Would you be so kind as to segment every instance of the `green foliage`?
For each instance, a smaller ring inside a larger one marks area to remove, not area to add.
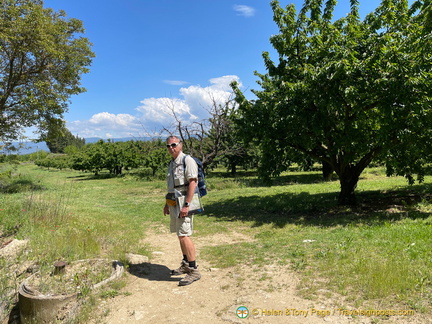
[[[8,155],[4,154],[0,154],[0,163],[11,163],[11,164],[15,163],[19,160],[19,156],[14,154],[10,154]]]
[[[35,152],[29,154],[19,155],[19,160],[22,162],[34,161],[46,158],[50,154],[46,151],[42,150],[39,150]]]
[[[164,143],[161,139],[157,139],[159,140],[144,142],[141,149],[141,153],[143,160],[142,165],[146,167],[151,168],[153,176],[161,175],[166,176],[166,169],[168,164],[170,160],[170,156],[168,154],[165,145],[165,141]]]
[[[143,179],[156,178],[165,179],[166,173],[166,168],[170,158],[163,142],[159,139],[151,141],[138,141],[116,142],[100,140],[95,143],[90,143],[85,145],[80,148],[75,145],[70,145],[64,148],[65,154],[51,154],[39,152],[28,156],[26,160],[35,160],[35,164],[41,167],[47,168],[62,169],[70,168],[76,170],[93,173],[98,176],[102,170],[106,170],[113,175],[121,175],[125,171],[135,170],[132,173]]]
[[[219,155],[216,159],[216,162],[221,162],[225,165],[232,175],[236,175],[238,166],[244,169],[249,169],[256,168],[259,158],[260,153],[259,150],[253,149],[248,137],[242,137],[242,131],[235,122],[238,117],[238,112],[232,104],[227,106],[222,110],[223,116],[222,120],[225,121],[220,126],[216,125],[209,131],[210,137],[219,137],[219,140],[222,144],[222,149]],[[223,129],[223,132],[218,132],[219,127]]]
[[[102,147],[105,141],[101,140],[96,143],[91,143],[86,145],[76,154],[71,157],[72,161],[71,166],[72,169],[82,171],[88,171],[92,172],[96,175],[103,169],[104,165],[105,152]]]
[[[34,163],[38,166],[43,167],[49,169],[51,168],[60,170],[70,168],[71,166],[71,162],[67,155],[56,155],[52,154],[43,158],[35,160]]]
[[[88,39],[80,36],[84,31],[82,22],[74,18],[67,19],[65,11],[55,12],[50,9],[43,8],[43,1],[37,0],[7,0],[1,2],[0,11],[0,142],[15,141],[26,127],[36,126],[42,138],[50,127],[63,125],[62,117],[67,108],[67,102],[70,96],[86,91],[80,85],[81,74],[87,72],[93,56]]]
[[[154,141],[138,141],[116,142],[101,140],[95,143],[91,143],[86,145],[81,149],[71,155],[71,168],[76,170],[93,172],[97,176],[103,169],[109,170],[110,174],[118,175],[122,174],[123,170],[128,170],[143,167],[151,168],[153,176],[161,172],[165,173],[165,170],[169,160],[169,155],[160,140]]]
[[[67,128],[64,127],[60,130],[55,130],[52,128],[49,129],[47,136],[46,143],[51,153],[67,153],[66,150],[68,147],[69,152],[73,150],[73,146],[78,149],[85,145],[85,139],[78,136],[74,136]]]
[[[262,90],[253,91],[258,99],[248,102],[237,87],[233,85],[240,107],[241,116],[238,120],[239,127],[246,131],[247,138],[259,145],[263,152],[260,167],[261,173],[266,176],[278,175],[287,168],[290,163],[307,159],[327,163],[339,176],[341,191],[339,197],[339,204],[355,204],[354,191],[361,173],[374,160],[386,160],[391,172],[408,176],[421,170],[421,165],[431,157],[432,110],[430,99],[432,87],[430,51],[432,42],[427,21],[432,9],[429,5],[416,0],[410,8],[406,0],[384,1],[361,22],[358,12],[358,1],[351,1],[351,10],[346,16],[334,21],[333,13],[336,2],[332,0],[306,1],[298,14],[293,4],[282,9],[278,1],[272,1],[275,22],[281,32],[271,37],[270,42],[279,54],[279,63],[274,63],[267,52],[263,56],[268,73],[264,74],[257,73]]]
[[[122,142],[113,142],[109,141],[106,143],[100,143],[100,140],[97,144],[101,144],[101,149],[103,156],[103,160],[102,167],[108,169],[111,174],[115,174],[117,175],[122,174],[123,169],[135,168],[139,166],[140,162],[140,158],[138,154],[138,148],[139,144],[134,141]]]

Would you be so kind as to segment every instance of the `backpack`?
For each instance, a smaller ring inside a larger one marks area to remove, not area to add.
[[[198,181],[197,185],[199,193],[201,197],[205,196],[207,193],[206,185],[205,180],[205,175],[202,161],[198,158],[191,156],[192,157],[197,164],[198,168]],[[184,170],[186,168],[185,159],[188,156],[190,156],[190,155],[185,155],[183,159],[183,166]]]

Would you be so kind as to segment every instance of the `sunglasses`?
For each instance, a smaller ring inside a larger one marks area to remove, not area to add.
[[[172,144],[167,144],[166,147],[168,148],[172,147],[170,148],[173,148],[177,147],[180,143],[170,143]]]

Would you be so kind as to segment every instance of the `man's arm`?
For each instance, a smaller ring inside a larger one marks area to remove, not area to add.
[[[190,203],[191,203],[195,190],[197,186],[197,179],[192,179],[189,179],[189,183],[188,188],[185,199],[185,202]],[[189,207],[187,206],[181,206],[180,217],[185,217],[188,215],[189,211]]]
[[[185,200],[186,202],[191,203],[192,199],[196,189],[197,185],[197,179],[189,179],[189,183],[187,192]]]

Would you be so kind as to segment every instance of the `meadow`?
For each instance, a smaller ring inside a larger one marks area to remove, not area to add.
[[[274,179],[271,185],[262,183],[253,172],[242,171],[234,178],[222,170],[215,170],[206,178],[210,193],[202,199],[206,210],[195,224],[197,237],[203,237],[234,230],[255,239],[251,242],[224,244],[204,247],[199,256],[215,267],[224,268],[244,264],[262,265],[272,263],[286,266],[288,271],[295,271],[301,279],[297,292],[304,298],[315,300],[324,290],[328,298],[338,295],[345,297],[358,307],[379,304],[381,309],[391,308],[410,309],[427,315],[431,313],[432,291],[432,229],[431,202],[432,176],[426,176],[424,183],[409,186],[403,177],[386,177],[384,168],[368,168],[363,174],[357,188],[358,207],[336,206],[339,181],[323,182],[319,171],[303,172],[294,169]],[[151,248],[142,243],[147,228],[152,224],[161,224],[168,227],[168,218],[163,215],[165,184],[163,180],[140,179],[139,173],[130,172],[118,178],[103,174],[96,176],[88,173],[42,169],[30,162],[16,166],[3,165],[0,180],[0,244],[13,238],[29,240],[29,247],[15,262],[33,261],[42,269],[49,269],[56,260],[70,261],[102,257],[126,262],[125,253],[151,255]],[[0,296],[4,296],[11,279],[3,272],[0,279]],[[0,258],[4,267],[6,261]]]

